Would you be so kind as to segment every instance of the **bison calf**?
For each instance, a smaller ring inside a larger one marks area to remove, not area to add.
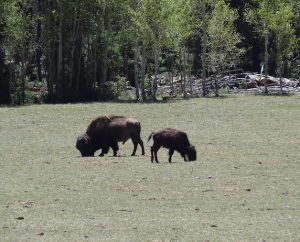
[[[169,128],[164,128],[151,133],[148,139],[148,142],[153,136],[153,145],[151,148],[151,162],[153,162],[155,156],[155,160],[158,164],[159,162],[157,157],[157,153],[161,146],[169,149],[169,162],[171,162],[172,156],[175,150],[179,152],[184,159],[184,161],[195,161],[196,159],[196,151],[194,146],[191,146],[186,133],[175,129]]]

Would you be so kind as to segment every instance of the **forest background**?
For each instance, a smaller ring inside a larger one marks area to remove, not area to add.
[[[261,72],[279,77],[300,78],[300,7],[299,0],[179,0],[6,0],[1,0],[0,5],[0,104],[11,104],[15,105],[45,102],[57,103],[87,101],[125,99],[127,86],[135,87],[135,99],[140,101],[157,100],[158,76],[168,72],[167,77],[179,75],[183,85],[183,97],[188,76],[196,76],[202,79],[202,95],[207,96],[207,77],[238,68],[253,72]]]

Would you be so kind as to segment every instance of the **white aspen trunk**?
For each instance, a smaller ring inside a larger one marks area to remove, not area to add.
[[[185,99],[187,96],[186,88],[187,84],[186,77],[186,56],[185,49],[182,49],[182,67],[183,83],[183,95]]]
[[[54,61],[55,51],[54,44],[53,44],[55,39],[56,41],[56,37],[54,34],[53,41],[49,36],[47,39],[47,64],[47,72],[48,72],[46,76],[47,80],[47,84],[48,98],[51,100],[49,101],[53,101],[54,89],[53,91],[54,80],[56,73],[56,71]],[[46,29],[47,27],[49,28],[53,23],[53,21],[50,14],[48,12],[46,15]],[[47,1],[46,9],[47,7],[48,9],[50,2],[51,1]]]
[[[62,36],[63,18],[63,13],[62,4],[60,1],[60,10],[58,34],[58,52],[57,71],[56,90],[57,97],[59,101],[63,101],[63,80],[62,76],[63,72],[63,40]]]
[[[202,69],[202,96],[207,96],[206,81],[206,61],[207,43],[207,23],[205,23],[203,29],[203,36],[202,51],[201,55]]]
[[[75,80],[75,92],[78,97],[79,85],[79,83],[81,71],[81,58],[82,48],[79,48],[79,52],[78,55],[79,59],[77,63],[77,74]]]
[[[282,77],[283,67],[282,61],[278,62],[280,63],[279,70],[279,78],[280,86],[281,94],[284,94],[283,87]]]
[[[97,84],[97,78],[98,62],[98,57],[97,42],[96,44],[97,40],[98,39],[93,40],[92,45],[92,54],[93,58],[91,58],[91,63],[92,67],[93,79],[92,77],[93,81],[92,84],[89,88],[90,88],[90,87],[95,88]]]
[[[92,86],[93,88],[96,87],[97,81],[97,74],[98,66],[97,68],[98,62],[97,64],[98,60],[96,56],[95,57],[93,65],[93,82]]]
[[[36,55],[37,73],[37,79],[40,83],[42,80],[42,68],[41,59],[42,55],[41,40],[42,25],[40,17],[41,17],[42,13],[42,0],[37,0],[37,15],[38,17],[36,21],[37,28],[36,33],[36,42],[37,46],[36,51]]]
[[[144,102],[146,98],[145,93],[144,85],[145,81],[146,69],[146,45],[145,41],[143,41],[142,48],[142,52],[141,69],[141,77],[140,84],[141,94],[141,98],[142,102]]]
[[[158,64],[159,60],[158,61],[159,57],[159,52],[157,44],[155,44],[154,51],[154,58],[155,64],[154,73],[154,77],[152,85],[152,101],[156,101],[157,100],[156,98],[157,86],[158,72],[159,62]]]
[[[103,49],[102,53],[102,57],[101,64],[102,62],[101,69],[102,73],[100,83],[101,98],[103,95],[104,87],[107,80],[107,66],[109,47],[109,36],[111,32],[111,27],[110,12],[109,14],[110,8],[109,10],[107,6],[105,8],[103,24],[104,24],[105,37]]]
[[[184,87],[183,80],[184,82],[183,78],[184,80],[182,67],[183,66],[182,61],[183,63],[182,54],[182,50],[180,47],[179,56],[179,66],[180,78],[181,94],[184,94]]]
[[[26,97],[25,93],[26,85],[25,77],[26,65],[27,65],[25,50],[22,50],[21,58],[22,60],[20,73],[21,85],[21,100],[19,102],[23,104],[25,103],[25,99]]]
[[[75,14],[73,22],[72,35],[72,43],[71,52],[71,56],[70,65],[71,63],[70,78],[68,84],[68,89],[69,93],[71,91],[74,77],[74,62],[76,47],[76,42],[78,37],[79,29],[79,23],[77,9],[75,9]]]
[[[136,99],[138,102],[139,98],[139,78],[138,61],[138,57],[139,49],[137,45],[134,49],[134,75],[135,83],[136,93],[135,93],[136,95]]]
[[[48,96],[49,96],[51,100],[53,97],[53,87],[55,71],[53,60],[54,60],[54,50],[52,44],[50,44],[48,51],[48,67],[47,84]]]
[[[267,83],[268,67],[268,57],[269,59],[268,54],[268,35],[266,27],[266,24],[264,23],[265,39],[265,58],[264,56],[265,60],[264,59],[265,63],[265,72],[264,85],[264,89],[265,89],[264,91],[266,95],[268,92]]]
[[[11,104],[13,105],[15,104],[15,100],[14,95],[15,95],[14,88],[14,73],[13,71],[15,70],[14,65],[13,63],[11,54],[9,54],[10,62],[10,69],[9,74],[10,72],[9,79],[9,96]]]
[[[102,93],[105,84],[107,80],[107,63],[109,47],[108,44],[108,39],[106,39],[104,45],[104,47],[102,55],[102,66],[101,66],[102,68],[101,83],[100,82],[101,87],[101,91]]]
[[[174,90],[174,79],[173,81],[174,77],[173,72],[173,67],[171,67],[169,74],[170,85],[171,89],[171,96],[174,96],[175,95]]]
[[[218,97],[219,97],[219,90],[217,77],[217,73],[213,76],[214,80],[215,92],[215,96]]]

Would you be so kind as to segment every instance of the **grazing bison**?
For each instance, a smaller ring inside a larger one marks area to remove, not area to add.
[[[151,133],[148,139],[148,142],[153,136],[153,145],[151,148],[151,161],[152,163],[155,156],[155,162],[159,163],[157,156],[157,153],[161,146],[169,149],[169,162],[171,162],[171,159],[173,154],[175,150],[179,152],[184,159],[184,161],[195,161],[196,159],[196,151],[194,146],[191,146],[186,133],[183,132],[175,129],[169,128],[164,128]]]
[[[85,134],[82,135],[77,138],[76,147],[81,153],[82,156],[94,156],[95,150],[102,149],[100,156],[108,153],[109,147],[113,149],[114,156],[116,156],[119,149],[118,144],[119,141],[125,143],[130,137],[134,145],[132,156],[134,156],[136,152],[138,143],[141,145],[142,151],[142,155],[144,155],[144,146],[140,136],[141,130],[141,126],[139,121],[133,118],[129,118],[122,116],[108,115],[106,116],[101,116],[94,119],[89,125]]]

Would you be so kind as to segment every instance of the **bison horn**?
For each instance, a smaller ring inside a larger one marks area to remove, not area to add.
[[[187,154],[185,154],[185,160],[188,161],[189,161],[189,158]]]
[[[87,144],[88,144],[89,141],[87,137],[84,137],[84,143]]]

